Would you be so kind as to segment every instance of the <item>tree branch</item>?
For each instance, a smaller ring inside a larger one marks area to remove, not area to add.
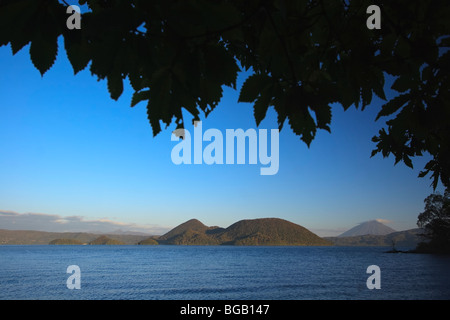
[[[292,75],[294,81],[298,86],[298,81],[295,72],[294,66],[288,50],[287,45],[283,36],[281,36],[277,29],[274,21],[271,15],[265,7],[264,6],[264,11],[265,11],[274,30],[274,31],[278,38],[282,46],[284,52],[286,56]]]
[[[232,30],[241,26],[247,22],[252,18],[258,13],[261,11],[262,7],[258,7],[258,9],[253,12],[253,13],[246,17],[241,21],[235,24],[229,26],[222,29],[203,33],[204,34],[200,34],[182,37],[185,39],[193,39],[197,38],[208,37],[214,35],[220,35],[225,32]]]

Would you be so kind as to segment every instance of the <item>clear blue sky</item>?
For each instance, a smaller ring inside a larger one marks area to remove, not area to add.
[[[75,76],[63,49],[60,45],[57,62],[42,78],[29,59],[28,46],[13,57],[10,47],[0,47],[0,211],[11,211],[19,214],[36,213],[65,217],[78,216],[88,220],[104,219],[124,223],[173,227],[191,218],[197,218],[206,224],[226,227],[239,220],[266,217],[279,217],[302,225],[321,235],[335,235],[361,222],[378,218],[390,220],[389,225],[397,231],[416,227],[417,216],[423,209],[423,199],[433,191],[428,178],[418,179],[418,173],[428,159],[416,159],[414,171],[401,163],[395,166],[392,158],[384,159],[379,155],[370,159],[371,150],[375,147],[371,139],[384,123],[373,121],[382,104],[376,98],[364,112],[351,108],[345,113],[340,105],[333,106],[332,133],[320,131],[309,149],[291,130],[287,122],[280,134],[280,161],[278,174],[271,176],[259,175],[260,165],[174,165],[171,160],[171,150],[177,143],[170,140],[173,125],[154,138],[146,115],[145,102],[130,109],[131,89],[128,82],[124,93],[117,102],[110,98],[104,81],[98,82],[87,69]],[[203,129],[216,128],[220,130],[256,128],[251,104],[237,103],[238,92],[225,87],[223,99],[217,108],[203,123]],[[277,128],[275,112],[270,109],[260,128]],[[240,87],[247,74],[238,78],[238,89]]]

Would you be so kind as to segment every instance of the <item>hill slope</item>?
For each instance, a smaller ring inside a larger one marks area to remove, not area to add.
[[[143,240],[139,242],[138,241],[138,245],[158,245],[159,243],[152,237],[150,238],[148,238]]]
[[[61,239],[57,239],[50,241],[49,245],[81,245],[84,244],[80,241],[76,239],[63,239],[59,238]]]
[[[329,245],[329,243],[315,234],[303,227],[288,221],[276,218],[264,218],[266,219],[243,220],[237,222],[227,228],[220,234],[218,236],[222,243],[237,245]]]
[[[124,245],[125,243],[119,240],[113,239],[108,237],[108,236],[103,235],[95,239],[88,244],[93,245]]]
[[[168,240],[181,235],[187,231],[189,230],[199,232],[201,233],[207,231],[208,227],[196,219],[192,219],[185,222],[170,230],[170,231],[163,235],[159,237],[159,240]]]
[[[321,238],[305,228],[301,226],[288,221],[276,218],[263,218],[265,219],[242,220],[235,223],[225,229],[217,227],[208,227],[199,221],[195,219],[190,220],[176,227],[158,239],[161,244],[194,245],[288,245],[330,245],[331,243]]]
[[[102,235],[98,234],[79,232],[60,232],[62,233],[54,232],[35,231],[25,230],[8,230],[0,229],[0,244],[13,244],[20,245],[33,244],[40,245],[49,244],[51,241],[59,239],[76,240],[83,244],[89,243]],[[135,244],[144,239],[148,238],[148,236],[122,234],[118,235],[114,234],[106,234],[111,238],[125,243],[126,244]]]
[[[159,243],[163,244],[186,245],[214,245],[219,244],[219,242],[214,235],[219,231],[224,229],[217,227],[209,227],[205,225],[197,219],[192,219],[183,223],[161,236],[157,239]]]
[[[338,236],[339,237],[357,236],[366,235],[386,235],[393,232],[397,231],[393,229],[376,220],[372,220],[360,224],[354,227]]]

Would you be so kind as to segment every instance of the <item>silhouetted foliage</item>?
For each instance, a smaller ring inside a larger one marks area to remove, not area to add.
[[[69,30],[66,26],[66,4],[53,0],[0,0],[0,46],[10,44],[14,54],[30,43],[30,59],[42,75],[53,65],[58,51],[57,38],[63,35],[65,50],[76,74],[87,67],[100,80],[106,79],[111,97],[118,100],[124,90],[123,81],[128,78],[134,90],[131,107],[146,100],[148,118],[155,136],[161,131],[161,126],[175,122],[179,128],[184,126],[182,108],[199,120],[200,114],[208,115],[221,101],[223,86],[235,87],[239,70],[252,70],[253,74],[247,78],[240,90],[239,102],[253,103],[256,125],[263,120],[270,106],[277,112],[279,129],[287,122],[295,133],[309,146],[319,129],[330,131],[331,103],[338,102],[347,110],[351,105],[363,109],[370,104],[374,95],[386,100],[384,88],[386,74],[395,78],[391,89],[398,93],[383,105],[377,118],[387,117],[387,125],[372,140],[377,144],[372,156],[380,152],[385,157],[393,154],[396,163],[401,161],[412,168],[411,158],[429,153],[432,157],[421,173],[421,178],[430,173],[435,189],[440,179],[445,186],[450,186],[450,106],[449,80],[450,68],[450,8],[448,0],[397,1],[363,0],[342,1],[330,0],[158,0],[79,0],[78,4],[88,6],[82,14],[82,30]],[[382,26],[379,31],[366,28],[367,8],[373,4],[380,6]]]
[[[424,236],[430,241],[426,242],[417,247],[419,249],[429,251],[446,252],[450,252],[450,191],[448,188],[443,195],[439,194],[432,194],[425,199],[425,210],[418,217],[418,221],[417,223],[419,227],[424,228],[425,232]]]

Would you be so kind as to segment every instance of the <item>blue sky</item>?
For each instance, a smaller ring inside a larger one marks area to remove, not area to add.
[[[260,165],[174,165],[171,160],[171,150],[177,143],[170,140],[173,125],[154,138],[146,115],[145,102],[130,109],[132,91],[129,84],[118,101],[110,99],[105,80],[98,82],[87,69],[74,76],[64,50],[60,44],[58,58],[54,66],[42,78],[29,59],[28,46],[13,57],[10,47],[0,47],[0,56],[0,212],[13,212],[17,215],[36,213],[61,217],[76,217],[91,221],[114,221],[116,225],[171,228],[191,218],[197,218],[207,225],[227,226],[239,220],[266,217],[279,217],[304,226],[322,236],[339,234],[361,222],[374,219],[390,220],[389,226],[397,230],[415,228],[418,214],[423,211],[423,199],[433,192],[428,178],[417,179],[418,173],[427,161],[426,157],[414,160],[414,171],[401,163],[395,166],[392,158],[384,159],[379,155],[369,158],[374,145],[370,140],[383,125],[383,121],[374,122],[382,101],[374,99],[364,112],[352,107],[344,112],[340,105],[333,106],[332,133],[320,130],[309,149],[291,130],[287,122],[280,134],[280,161],[278,174],[271,176],[259,175]],[[251,103],[237,103],[238,91],[225,87],[222,102],[202,124],[204,131],[210,128],[220,129],[225,134],[225,129],[256,128]],[[259,128],[277,128],[275,111],[270,110]],[[239,89],[248,74],[242,74],[237,81]]]

